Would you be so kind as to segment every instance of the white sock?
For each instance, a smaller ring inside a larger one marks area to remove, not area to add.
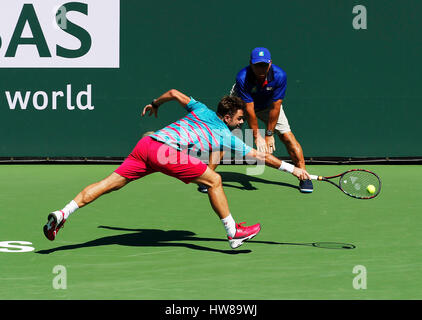
[[[225,218],[221,220],[226,231],[228,236],[233,238],[236,233],[236,224],[231,214]]]
[[[65,206],[62,210],[64,213],[64,219],[68,219],[69,215],[76,211],[79,208],[77,204],[73,199],[70,203]]]

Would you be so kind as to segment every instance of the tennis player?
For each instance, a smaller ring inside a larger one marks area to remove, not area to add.
[[[270,51],[265,48],[259,47],[252,50],[250,57],[250,64],[238,72],[235,83],[230,94],[240,97],[246,104],[246,116],[249,127],[253,130],[254,140],[258,151],[265,152],[272,154],[276,150],[274,135],[276,133],[285,146],[295,166],[305,170],[305,162],[302,148],[292,132],[287,118],[283,109],[282,103],[285,96],[287,80],[285,71],[272,63]],[[313,185],[311,180],[299,180],[299,190],[304,193],[311,193],[313,190]],[[262,120],[266,125],[265,132],[265,138],[261,135],[258,124],[258,119]],[[202,192],[206,192],[206,188],[199,186],[198,190]],[[218,165],[214,164],[213,169]]]
[[[237,153],[263,161],[268,165],[274,168],[289,172],[300,179],[309,178],[309,174],[305,171],[270,155],[260,152],[246,145],[236,136],[232,135],[231,131],[241,126],[243,122],[245,104],[239,97],[225,96],[219,103],[216,113],[203,104],[188,96],[174,89],[163,94],[143,109],[142,115],[156,115],[160,106],[169,101],[176,101],[189,112],[185,117],[146,137],[142,138],[122,164],[110,175],[104,179],[86,187],[68,204],[61,210],[54,211],[48,215],[47,222],[43,229],[45,236],[50,240],[54,240],[59,230],[72,213],[92,202],[102,195],[119,189],[131,182],[155,172],[160,172],[178,179],[187,184],[192,183],[207,185],[209,199],[212,207],[221,220],[226,232],[231,248],[237,248],[245,241],[251,239],[259,233],[261,227],[259,223],[251,226],[246,226],[242,223],[236,223],[230,212],[227,199],[222,186],[221,176],[195,156],[199,152],[226,149],[233,150]]]

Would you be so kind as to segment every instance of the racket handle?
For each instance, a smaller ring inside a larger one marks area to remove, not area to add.
[[[311,180],[322,180],[322,177],[320,176],[314,175],[310,175]]]

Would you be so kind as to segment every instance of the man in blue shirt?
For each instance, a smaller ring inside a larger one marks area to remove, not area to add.
[[[250,58],[250,65],[242,69],[237,75],[235,84],[232,89],[231,94],[240,97],[246,104],[247,121],[250,127],[253,131],[254,138],[258,151],[265,152],[272,154],[275,150],[274,132],[276,133],[285,146],[295,166],[305,169],[305,163],[302,148],[292,132],[282,106],[286,91],[287,79],[286,73],[278,66],[272,64],[271,55],[268,49],[262,47],[258,47],[252,50]],[[313,192],[313,187],[311,180],[301,180],[299,186],[301,192]],[[265,138],[261,135],[258,124],[258,118],[266,124],[265,133]]]
[[[305,162],[302,148],[292,132],[287,118],[282,107],[282,103],[286,93],[287,77],[285,72],[279,66],[272,64],[271,55],[268,49],[262,47],[258,47],[252,50],[250,57],[250,65],[239,71],[236,78],[236,82],[231,90],[230,95],[240,97],[246,104],[246,116],[249,126],[253,131],[254,141],[258,151],[271,154],[276,150],[275,146],[274,133],[276,133],[285,146],[295,166],[305,170]],[[311,180],[300,180],[299,185],[300,191],[304,193],[310,193],[314,190]],[[266,125],[264,137],[260,132],[258,124],[258,119],[262,120]],[[215,170],[220,160],[213,156],[210,160],[210,167]],[[198,191],[206,193],[208,189],[204,186],[199,186]]]

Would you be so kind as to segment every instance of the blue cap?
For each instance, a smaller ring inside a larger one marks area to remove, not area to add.
[[[262,47],[258,47],[254,49],[253,49],[251,53],[250,60],[252,64],[254,64],[262,62],[267,63],[269,64],[271,61],[271,55],[268,49]]]

